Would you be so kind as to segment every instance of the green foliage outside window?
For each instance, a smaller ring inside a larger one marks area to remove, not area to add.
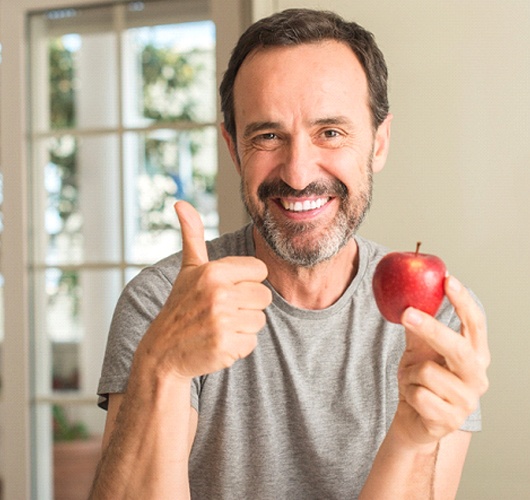
[[[65,409],[61,406],[57,405],[53,405],[52,409],[53,419],[53,438],[55,442],[79,440],[79,439],[84,440],[90,438],[88,430],[82,422],[71,422],[68,418]]]
[[[169,47],[147,43],[140,53],[142,89],[141,112],[145,118],[158,122],[188,122],[196,120],[201,103],[196,92],[189,91],[208,70],[204,62],[210,55],[198,49],[180,53]],[[49,41],[50,93],[50,120],[52,129],[74,128],[76,124],[75,102],[76,96],[75,71],[76,53],[67,49],[61,37]],[[79,233],[81,229],[78,218],[73,215],[78,213],[79,188],[77,174],[77,144],[61,139],[53,139],[50,151],[50,163],[55,169],[60,178],[60,188],[55,192],[49,192],[49,208],[55,211],[61,222],[59,232],[65,234]],[[178,175],[178,164],[168,165],[158,160],[164,153],[160,148],[175,147],[173,144],[146,137],[144,146],[146,173],[152,181],[143,182],[139,189],[149,189],[157,191],[159,199],[154,200],[154,195],[147,196],[154,202],[144,207],[139,219],[139,225],[142,231],[155,231],[173,227],[162,221],[161,213],[168,204],[168,197],[177,196],[184,197],[193,202],[189,194],[178,193],[177,185],[168,189],[158,190],[152,180],[152,176],[161,176],[168,179],[170,184]],[[215,193],[215,176],[193,171],[193,192],[199,190],[210,195]],[[198,153],[203,145],[191,136],[187,146],[192,157]],[[64,144],[72,145],[69,150]]]
[[[75,126],[74,85],[74,54],[66,49],[61,38],[51,39],[49,46],[50,95],[51,127],[55,129],[58,128],[67,128]]]
[[[143,50],[142,55],[143,95],[143,113],[145,117],[160,121],[191,121],[195,119],[195,109],[198,104],[196,100],[186,95],[186,90],[193,84],[204,67],[199,64],[193,64],[190,56],[181,54],[165,47],[156,47],[149,43]],[[168,107],[167,103],[180,101],[177,112],[173,106]],[[158,99],[157,94],[162,94]]]

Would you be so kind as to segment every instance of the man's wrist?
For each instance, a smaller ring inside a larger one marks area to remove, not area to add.
[[[426,436],[418,436],[414,435],[414,430],[404,428],[404,426],[399,422],[394,421],[391,425],[385,439],[390,449],[394,449],[399,450],[400,453],[409,453],[413,455],[422,456],[429,456],[434,454],[437,452],[439,445],[439,440],[434,437],[431,439],[426,438]]]
[[[167,363],[152,355],[147,349],[142,349],[140,345],[135,354],[131,369],[128,387],[133,386],[139,394],[143,394],[150,398],[164,397],[163,395],[171,392],[181,393],[184,391],[189,397],[190,386],[192,377],[182,375]]]

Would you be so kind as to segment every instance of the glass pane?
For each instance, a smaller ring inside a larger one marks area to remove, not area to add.
[[[69,339],[65,341],[55,341],[52,339],[51,345],[52,367],[52,387],[53,391],[76,391],[80,389],[79,356],[79,341],[73,341]],[[58,331],[51,332],[56,336],[63,334],[64,337],[64,330],[62,333],[59,328]]]
[[[79,277],[82,296],[80,315],[83,333],[82,339],[79,345],[79,369],[80,389],[82,393],[90,396],[95,394],[99,380],[109,328],[114,308],[123,287],[123,277],[120,269],[98,270],[84,269],[79,272]]]
[[[214,24],[210,21],[141,27],[127,30],[124,37],[125,52],[124,57],[125,84],[124,93],[124,121],[127,126],[143,126],[158,122],[179,122],[183,121],[214,122],[216,118],[215,34]]]
[[[96,9],[64,9],[31,16],[30,20],[31,26],[32,86],[33,109],[32,126],[33,130],[44,131],[55,129],[78,127],[101,127],[118,126],[118,110],[115,104],[118,98],[117,49],[117,35],[112,30],[112,7]],[[86,28],[92,23],[93,31]]]
[[[78,53],[76,70],[77,70],[75,83],[78,97],[75,102],[77,111],[77,127],[83,128],[88,127],[93,127],[97,128],[109,126],[116,126],[118,122],[118,108],[116,104],[118,96],[117,90],[118,74],[116,70],[118,64],[116,46],[117,40],[116,33],[108,32],[83,34],[79,37],[81,41]]]
[[[83,224],[83,257],[85,262],[101,262],[118,261],[121,255],[120,236],[121,232],[120,213],[120,165],[119,143],[118,136],[99,136],[85,137],[79,141],[78,161],[79,165],[79,208]]]
[[[117,261],[120,256],[120,201],[118,140],[116,136],[89,136],[77,139],[69,135],[39,141],[35,144],[34,153],[36,168],[34,172],[36,192],[34,197],[35,219],[42,222],[35,227],[34,240],[35,261],[39,263],[45,262],[49,265],[68,264],[77,264],[83,262]]]
[[[124,142],[124,150],[126,170],[126,181],[131,184],[126,188],[127,197],[126,202],[126,252],[128,261],[135,263],[151,263],[179,249],[180,245],[180,237],[178,233],[178,222],[173,206],[177,199],[184,199],[193,203],[203,217],[208,238],[215,237],[218,232],[217,198],[215,192],[215,184],[217,169],[216,144],[217,136],[215,126],[185,131],[162,129],[146,134],[126,134]]]
[[[76,118],[75,101],[76,95],[75,82],[74,78],[76,73],[75,63],[79,52],[81,41],[79,35],[72,34],[61,37],[55,38],[49,40],[49,69],[50,73],[49,82],[50,96],[49,100],[50,108],[50,128],[61,128],[74,127],[76,123]]]
[[[53,487],[55,499],[74,500],[87,498],[101,453],[101,437],[103,432],[105,415],[95,404],[81,405],[56,404],[51,407],[50,423],[48,429],[53,433]]]
[[[45,282],[47,298],[46,323],[47,338],[53,343],[78,343],[82,338],[82,328],[80,316],[81,306],[81,292],[79,272],[77,270],[65,271],[55,268],[51,268],[45,271]]]
[[[53,391],[79,391],[83,394],[94,395],[96,390],[108,331],[114,307],[123,285],[121,270],[94,270],[49,268],[34,273],[34,284],[36,288],[45,290],[45,295],[37,295],[34,306],[34,321],[36,354],[35,361],[36,373],[35,388],[38,396],[48,396]]]
[[[34,171],[36,192],[33,199],[36,220],[44,222],[36,224],[34,236],[34,245],[35,259],[38,263],[45,261],[51,264],[56,264],[62,262],[79,262],[82,258],[82,219],[79,206],[79,170],[78,159],[79,141],[68,135],[37,142],[34,148],[35,165],[40,167]]]

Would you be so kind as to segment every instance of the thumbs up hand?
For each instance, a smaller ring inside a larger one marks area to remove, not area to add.
[[[266,320],[264,309],[272,302],[272,293],[262,282],[267,277],[267,268],[263,262],[253,257],[227,257],[209,263],[202,221],[194,208],[186,202],[178,202],[175,207],[181,226],[183,244],[181,269],[166,302],[146,333],[139,348],[155,357],[156,365],[172,372],[179,377],[189,378],[214,372],[231,366],[236,360],[248,356],[257,345],[257,333],[264,327]]]

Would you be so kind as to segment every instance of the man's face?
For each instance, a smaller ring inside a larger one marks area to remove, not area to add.
[[[241,67],[235,82],[234,93],[237,140],[235,144],[225,135],[241,176],[241,188],[243,200],[261,236],[282,259],[296,266],[311,267],[330,258],[349,242],[369,207],[372,187],[372,171],[382,168],[386,154],[389,124],[383,125],[374,134],[368,102],[368,92],[365,74],[355,55],[347,45],[332,40],[323,43],[263,49],[249,55]]]

